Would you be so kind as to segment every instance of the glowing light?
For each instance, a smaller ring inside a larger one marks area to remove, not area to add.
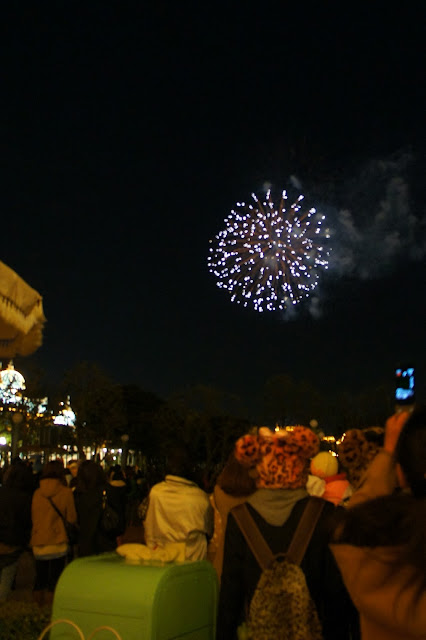
[[[215,276],[218,287],[224,289],[229,293],[231,300],[246,307],[250,305],[258,312],[281,310],[298,303],[310,295],[318,283],[320,271],[328,267],[328,252],[321,243],[322,230],[321,225],[325,217],[314,208],[301,212],[304,195],[300,195],[292,205],[286,209],[287,193],[283,191],[279,206],[275,206],[269,190],[263,203],[252,193],[255,206],[238,203],[225,220],[225,228],[217,234],[209,250],[208,263],[209,271]]]
[[[6,404],[22,404],[22,392],[26,387],[24,378],[20,372],[15,369],[11,361],[6,369],[0,371],[0,400]]]
[[[67,396],[66,402],[60,402],[60,409],[58,414],[53,420],[55,425],[60,425],[72,427],[75,427],[76,416],[70,405],[70,396]]]

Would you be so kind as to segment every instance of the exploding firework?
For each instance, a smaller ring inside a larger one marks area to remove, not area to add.
[[[320,271],[328,267],[328,252],[321,244],[322,230],[321,226],[325,218],[313,208],[303,212],[301,202],[305,196],[300,195],[294,203],[286,210],[287,192],[283,191],[279,207],[274,206],[269,189],[262,204],[253,193],[254,204],[237,203],[236,207],[225,220],[226,228],[219,232],[212,244],[208,261],[209,270],[217,278],[217,286],[228,291],[232,301],[247,306],[253,306],[255,310],[260,312],[284,309],[290,304],[294,305],[310,295],[317,285]],[[324,237],[329,237],[327,231]]]

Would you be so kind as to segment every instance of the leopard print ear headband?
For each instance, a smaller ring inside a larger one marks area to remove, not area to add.
[[[238,439],[235,445],[234,452],[235,458],[244,466],[250,468],[255,467],[261,456],[258,435],[246,434]]]
[[[265,488],[297,488],[306,485],[308,470],[308,461],[319,451],[319,438],[309,429],[300,425],[276,432],[263,427],[259,429],[258,435],[247,434],[239,439],[236,444],[234,454],[236,458],[240,463],[249,468],[257,468],[257,486]]]
[[[247,434],[239,438],[235,445],[234,455],[239,462],[245,466],[249,467],[256,466],[263,456],[270,451],[270,447],[276,447],[282,450],[283,455],[295,455],[304,459],[309,459],[318,453],[319,447],[319,440],[312,430],[303,426],[298,425],[276,432],[271,431],[266,427],[260,427],[258,435]]]
[[[354,487],[358,486],[362,476],[368,466],[377,454],[382,443],[384,435],[384,429],[381,427],[370,427],[365,429],[351,429],[346,432],[338,446],[338,453],[339,459],[348,476],[349,480]]]

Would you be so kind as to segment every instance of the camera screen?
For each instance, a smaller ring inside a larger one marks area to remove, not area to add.
[[[414,400],[414,368],[413,367],[409,368],[397,368],[395,373],[396,377],[396,383],[395,400],[399,402],[405,402]]]

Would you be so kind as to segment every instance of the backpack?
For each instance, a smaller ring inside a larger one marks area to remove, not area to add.
[[[324,500],[314,497],[310,497],[295,532],[287,552],[274,555],[259,530],[246,505],[242,504],[233,509],[232,513],[247,542],[262,570],[258,583],[249,606],[246,628],[248,640],[319,640],[323,640],[321,625],[316,608],[309,591],[303,571],[300,566],[302,560],[324,506]]]

